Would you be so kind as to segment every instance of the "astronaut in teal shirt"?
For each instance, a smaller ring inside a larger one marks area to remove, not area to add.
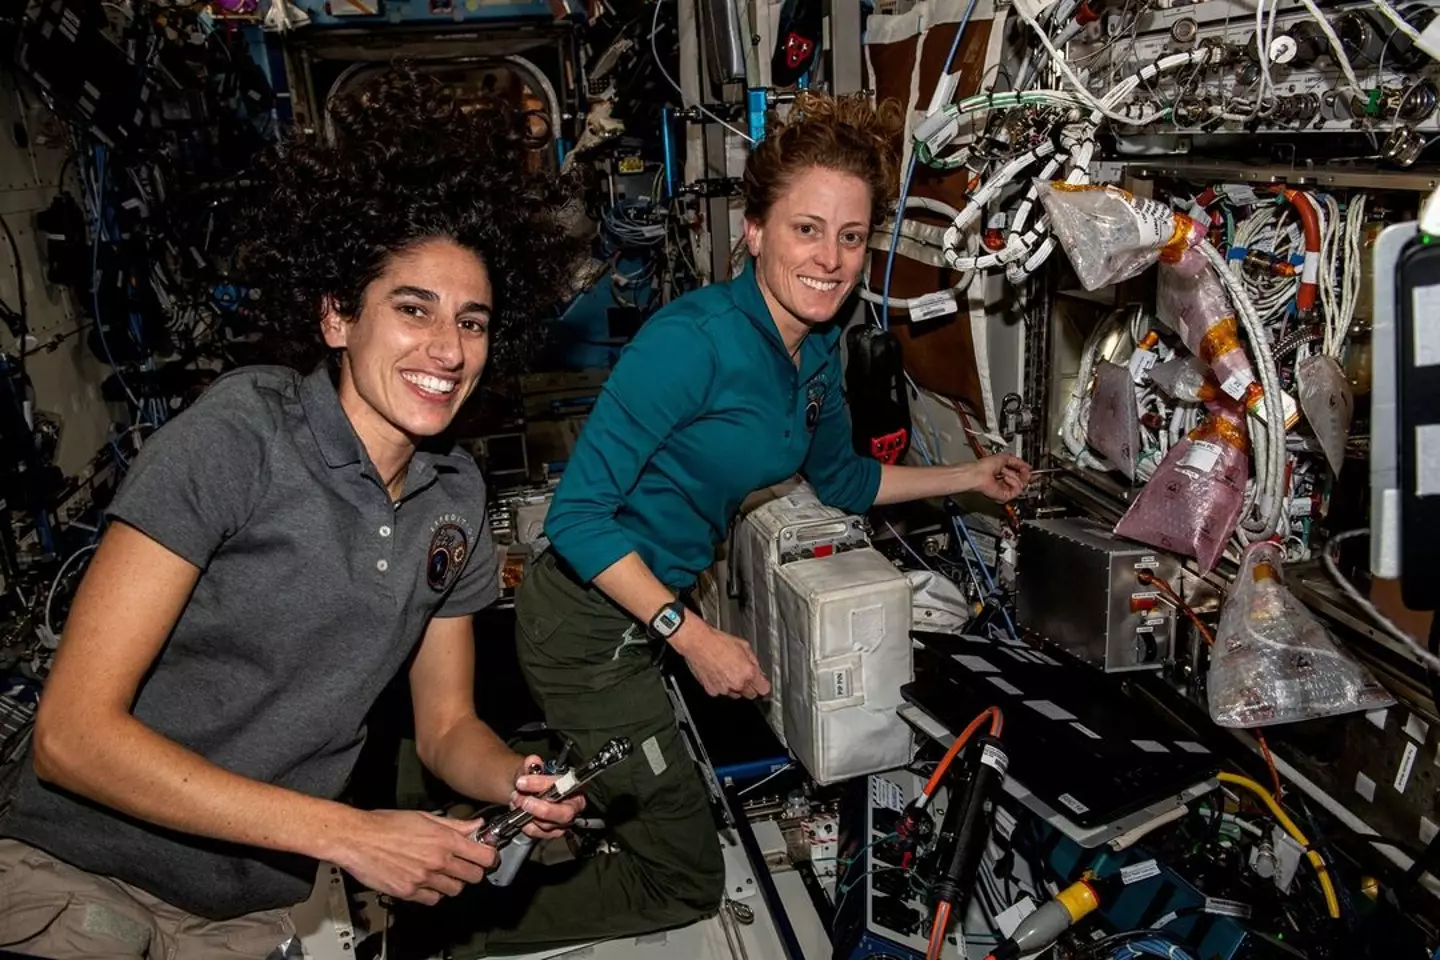
[[[781,338],[749,263],[737,280],[704,288],[669,305],[647,323],[621,357],[590,416],[546,519],[546,536],[582,580],[589,581],[632,552],[638,554],[662,584],[679,591],[688,588],[711,562],[743,500],[754,491],[802,473],[825,503],[859,515],[870,508],[880,487],[881,464],[855,454],[843,394],[838,325],[817,329],[801,341],[796,359]]]
[[[1005,454],[958,466],[920,467],[880,464],[855,454],[843,391],[838,329],[831,323],[860,280],[871,226],[882,221],[895,195],[901,110],[892,103],[878,110],[862,97],[834,99],[807,93],[797,99],[788,122],[771,130],[747,160],[745,238],[751,261],[738,278],[690,293],[656,313],[624,351],[593,409],[545,521],[552,547],[531,567],[517,594],[517,649],[522,670],[551,727],[563,731],[588,755],[613,735],[632,738],[637,756],[591,784],[590,800],[604,815],[619,850],[566,871],[564,881],[527,891],[526,911],[511,928],[490,931],[484,949],[541,948],[579,940],[640,934],[689,922],[716,910],[723,891],[724,867],[705,789],[679,735],[656,658],[668,643],[710,695],[755,698],[770,688],[747,641],[715,629],[675,600],[709,566],[744,497],[800,472],[824,502],[856,514],[877,505],[976,490],[1002,502],[1018,495],[1030,476],[1026,463]]]

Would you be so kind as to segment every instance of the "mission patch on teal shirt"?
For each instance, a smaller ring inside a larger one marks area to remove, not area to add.
[[[544,528],[555,550],[586,582],[631,552],[637,552],[661,582],[675,589],[688,588],[711,562],[743,500],[753,491],[802,473],[824,502],[848,512],[863,513],[873,504],[880,482],[880,463],[859,456],[852,447],[850,419],[844,401],[838,327],[817,328],[803,343],[798,370],[790,358],[755,280],[752,265],[738,279],[688,293],[657,312],[623,351],[590,414],[548,512]]]

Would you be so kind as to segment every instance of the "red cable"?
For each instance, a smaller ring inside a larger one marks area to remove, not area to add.
[[[1311,196],[1291,188],[1285,187],[1279,191],[1300,216],[1305,242],[1305,252],[1301,275],[1301,282],[1296,299],[1297,308],[1302,315],[1310,313],[1314,308],[1318,294],[1318,287],[1321,245],[1321,234],[1318,214]]]
[[[939,960],[943,951],[945,930],[948,924],[951,905],[949,901],[941,900],[937,906],[926,955],[926,960]]]
[[[999,738],[1003,725],[1003,715],[997,706],[991,706],[976,717],[957,737],[939,763],[922,791],[923,796],[928,800],[938,787],[948,769],[949,765],[975,732],[988,718],[990,722],[990,736]]]

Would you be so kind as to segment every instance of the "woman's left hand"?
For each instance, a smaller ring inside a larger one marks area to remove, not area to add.
[[[975,485],[972,489],[998,502],[1008,502],[1020,494],[1030,479],[1031,467],[1024,460],[1009,454],[1002,453],[984,457],[973,464]]]
[[[549,839],[563,835],[573,820],[585,807],[584,795],[578,795],[557,803],[540,800],[539,796],[549,790],[558,777],[551,775],[529,773],[531,769],[543,765],[539,757],[529,756],[521,764],[515,779],[516,789],[511,799],[511,806],[523,809],[536,818],[523,829],[527,835],[541,839]]]

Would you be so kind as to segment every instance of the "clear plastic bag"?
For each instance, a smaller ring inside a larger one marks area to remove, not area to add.
[[[1086,429],[1086,442],[1102,455],[1129,480],[1135,480],[1140,442],[1138,413],[1134,385],[1127,368],[1105,360],[1098,365]]]
[[[1268,541],[1251,545],[1242,558],[1241,569],[1224,604],[1208,672],[1208,703],[1212,720],[1222,726],[1248,728],[1383,708],[1395,702],[1365,668],[1348,656],[1327,629],[1285,587],[1281,546]]]
[[[1315,433],[1333,473],[1338,477],[1343,463],[1349,430],[1354,410],[1354,398],[1352,390],[1337,361],[1330,356],[1319,354],[1302,359],[1297,365],[1300,407]]]
[[[1249,478],[1248,445],[1243,416],[1231,410],[1212,406],[1210,415],[1182,441],[1171,449],[1115,528],[1118,535],[1179,554],[1195,557],[1202,574],[1213,568],[1238,521],[1243,506],[1244,491]]]
[[[1204,237],[1207,229],[1183,214],[1176,213],[1163,203],[1135,196],[1117,187],[1105,185],[1074,185],[1059,181],[1035,180],[1038,195],[1050,219],[1051,228],[1064,249],[1083,287],[1090,291],[1137,276],[1158,260],[1173,260]]]
[[[1150,377],[1155,386],[1171,398],[1184,403],[1211,402],[1220,395],[1219,387],[1213,376],[1194,356],[1178,355],[1170,360],[1158,364],[1151,368]]]
[[[1227,295],[1208,261],[1199,252],[1188,250],[1173,264],[1162,265],[1157,290],[1157,313],[1159,320],[1178,333],[1188,349],[1206,366],[1212,370],[1222,390],[1233,399],[1243,399],[1249,386],[1257,381],[1255,373],[1239,337],[1238,323]]]

